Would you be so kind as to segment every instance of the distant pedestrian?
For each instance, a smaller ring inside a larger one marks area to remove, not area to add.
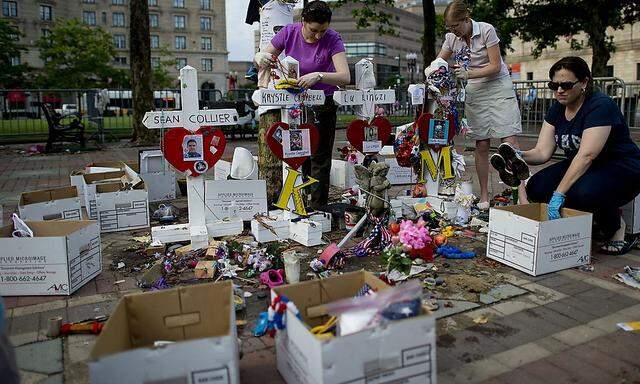
[[[461,66],[459,61],[455,71],[456,76],[467,84],[465,88],[466,97],[465,104],[465,112],[469,128],[467,136],[476,140],[475,161],[481,190],[478,208],[485,210],[489,208],[488,181],[490,142],[492,138],[511,143],[514,147],[518,148],[517,135],[522,132],[520,112],[518,102],[509,71],[500,54],[499,40],[494,27],[490,24],[472,20],[467,6],[464,1],[455,0],[446,7],[444,14],[445,25],[448,31],[438,57],[447,60],[451,58],[467,57],[468,62]],[[527,202],[524,186],[522,183],[519,188],[519,199],[522,204]]]

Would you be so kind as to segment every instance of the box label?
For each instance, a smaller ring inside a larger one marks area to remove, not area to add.
[[[223,367],[221,368],[214,369],[192,372],[191,375],[191,384],[225,384],[229,383],[229,371],[227,367]]]
[[[0,290],[1,295],[21,294],[17,291],[24,291],[24,294],[68,294],[70,290],[67,278],[67,264],[65,258],[58,257],[47,255],[22,255],[20,256],[0,256],[0,285],[4,288]]]
[[[205,182],[205,198],[207,209],[205,209],[205,216],[208,223],[229,217],[229,211],[233,201],[237,211],[237,215],[245,221],[251,220],[256,214],[267,213],[267,206],[266,183],[264,180],[209,180]]]

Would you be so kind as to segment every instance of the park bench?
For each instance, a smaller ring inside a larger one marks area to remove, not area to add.
[[[79,143],[81,148],[85,148],[85,143],[84,132],[85,128],[82,122],[80,114],[76,112],[63,115],[55,111],[50,104],[41,102],[39,106],[42,110],[48,125],[48,137],[45,149],[46,153],[52,151],[54,143],[70,142]]]

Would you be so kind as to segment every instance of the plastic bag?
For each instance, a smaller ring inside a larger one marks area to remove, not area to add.
[[[345,299],[326,304],[325,309],[329,315],[338,317],[338,335],[343,336],[358,332],[362,330],[376,327],[386,322],[416,316],[420,314],[422,291],[422,287],[419,280],[412,280],[404,284],[368,295]]]

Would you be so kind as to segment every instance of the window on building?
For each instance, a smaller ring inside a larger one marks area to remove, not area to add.
[[[158,1],[156,0],[148,0],[148,6],[152,7],[153,6],[158,6]]]
[[[152,49],[155,48],[159,48],[160,46],[160,40],[158,35],[151,35],[150,38],[150,46]]]
[[[115,27],[124,27],[125,25],[125,17],[124,13],[120,12],[114,12],[112,16],[112,26]]]
[[[636,81],[640,81],[640,63],[637,63],[636,66]]]
[[[211,18],[209,17],[200,17],[200,27],[201,31],[210,31],[211,29]]]
[[[202,10],[210,10],[211,8],[211,0],[200,0],[200,5]]]
[[[83,3],[91,4],[95,4],[95,0],[83,0]]]
[[[48,5],[40,5],[40,19],[44,21],[51,21],[52,19],[52,7]]]
[[[18,16],[17,7],[17,2],[15,1],[6,1],[6,0],[2,2],[2,12],[3,16],[8,17],[16,17]]]
[[[182,15],[175,15],[173,16],[174,22],[174,28],[179,29],[184,29],[186,26],[186,17]]]
[[[15,56],[11,57],[11,64],[12,66],[16,66],[21,64],[21,60],[20,56]]]
[[[612,65],[607,65],[606,68],[606,76],[609,77],[614,77],[614,66]]]
[[[187,59],[185,58],[176,58],[176,69],[179,70],[183,68],[183,67],[187,65]]]
[[[151,67],[154,69],[160,68],[161,62],[159,57],[151,57]]]
[[[387,55],[387,49],[386,45],[380,43],[368,42],[363,43],[345,43],[346,53],[348,57],[371,56],[381,56],[383,57]]]
[[[126,65],[127,63],[127,57],[123,56],[118,56],[117,58],[116,56],[114,60],[116,64],[121,65]]]
[[[533,80],[533,74],[534,76],[533,72],[527,72],[526,75],[526,79],[529,80]]]
[[[208,59],[205,58],[201,59],[201,70],[204,71],[210,72],[213,71],[213,59]]]
[[[158,14],[150,14],[149,17],[149,23],[151,28],[157,28],[159,25],[159,18]]]
[[[173,0],[173,7],[176,8],[185,8],[185,0]]]
[[[212,38],[210,37],[201,37],[201,49],[204,50],[208,50],[208,51],[212,50]]]
[[[175,36],[175,49],[179,50],[183,50],[187,49],[187,45],[186,36]]]
[[[124,5],[124,0],[112,0],[111,3],[113,5]]]
[[[121,34],[117,34],[113,35],[113,40],[115,48],[122,49],[126,49],[126,36]]]
[[[41,30],[41,36],[44,37],[49,37],[51,34],[51,30],[49,29],[44,28],[42,29]]]
[[[83,20],[84,24],[91,25],[96,25],[96,15],[94,11],[83,11]]]
[[[101,18],[102,24],[106,25],[107,23],[107,14],[106,12],[102,12],[101,14]]]

